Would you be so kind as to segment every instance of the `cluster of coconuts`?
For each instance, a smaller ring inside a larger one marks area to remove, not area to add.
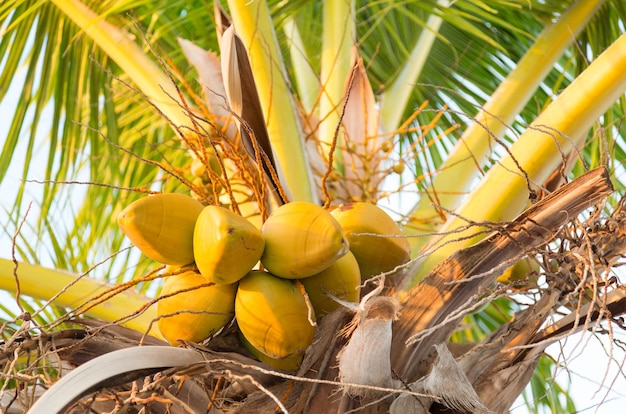
[[[401,235],[398,225],[381,209],[373,204],[361,202],[339,205],[330,211],[309,202],[290,202],[276,209],[259,229],[246,219],[224,207],[203,204],[189,196],[171,193],[147,196],[130,204],[118,215],[118,224],[127,237],[147,256],[156,261],[183,270],[166,278],[158,303],[158,326],[163,336],[173,345],[182,340],[200,343],[221,329],[236,317],[242,344],[258,359],[278,369],[292,371],[297,369],[307,348],[313,340],[317,320],[341,306],[332,297],[351,302],[359,302],[361,280],[393,269],[409,260],[409,243]]]

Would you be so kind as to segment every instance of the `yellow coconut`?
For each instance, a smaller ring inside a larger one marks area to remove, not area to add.
[[[177,275],[170,276],[166,279],[160,295],[157,310],[159,330],[171,345],[176,345],[181,340],[193,342],[201,342],[224,327],[234,317],[234,305],[237,288],[236,284],[226,285],[211,284],[200,274],[194,271],[188,271]]]
[[[339,299],[350,302],[359,302],[361,278],[358,263],[352,253],[348,253],[324,270],[316,275],[307,278],[299,279],[305,288],[318,319],[340,307],[341,305],[330,297],[329,294]]]
[[[293,281],[279,278],[263,271],[252,271],[239,282],[235,303],[235,313],[239,327],[242,333],[253,346],[261,352],[268,356],[279,359],[288,357],[295,354],[304,352],[311,343],[315,333],[315,316],[313,310],[308,306],[303,293]]]
[[[198,217],[193,236],[193,246],[195,262],[201,274],[210,281],[221,284],[231,284],[236,282],[248,273],[259,260],[263,252],[265,242],[259,229],[243,217],[226,208],[218,206],[206,206]]]
[[[261,231],[265,241],[265,249],[261,259],[263,266],[271,273],[277,276],[290,279],[304,278],[318,273],[328,267],[349,250],[348,242],[340,225],[323,207],[307,202],[291,202],[281,206],[272,213],[262,226]]]
[[[350,249],[359,264],[362,278],[367,278],[392,270],[397,266],[407,263],[410,259],[410,246],[396,222],[383,210],[374,204],[363,202],[342,204],[335,208],[331,213],[340,224],[349,240]]]
[[[158,262],[170,265],[185,265],[194,262],[193,247],[193,234],[196,220],[203,208],[201,203],[189,196],[174,193],[153,195],[137,200],[126,207],[118,216],[118,224],[127,237],[147,256]]]

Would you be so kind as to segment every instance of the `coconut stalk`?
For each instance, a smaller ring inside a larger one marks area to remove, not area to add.
[[[565,159],[567,154],[581,146],[588,130],[593,124],[626,90],[626,73],[621,69],[626,63],[626,35],[622,35],[561,93],[529,127],[511,147],[507,155],[491,168],[478,185],[467,197],[462,205],[455,211],[455,215],[441,228],[441,233],[446,235],[438,238],[424,247],[429,256],[417,263],[409,274],[412,275],[407,285],[412,286],[418,282],[437,264],[457,250],[471,245],[485,236],[486,227],[472,226],[458,230],[469,223],[482,221],[503,222],[512,219],[523,209],[532,192],[538,190],[537,183],[545,182]]]
[[[478,174],[476,165],[482,165],[491,151],[496,139],[501,138],[515,118],[533,95],[536,89],[568,46],[572,43],[605,0],[576,1],[556,22],[546,27],[516,66],[494,92],[470,124],[446,159],[411,213],[409,221],[405,227],[405,234],[420,234],[437,232],[442,226],[441,215],[458,207],[470,184]],[[409,238],[414,258],[419,254],[428,238],[424,237]],[[418,79],[414,78],[403,82],[413,83]],[[586,99],[583,94],[575,99]],[[471,218],[481,220],[480,216]]]
[[[356,39],[355,14],[355,0],[324,0],[323,5],[323,25],[320,79],[321,87],[319,99],[319,120],[318,139],[322,146],[322,150],[328,154],[332,147],[335,139],[340,147],[344,142],[342,136],[341,129],[337,132],[345,95],[346,81],[350,76],[353,65],[353,58],[352,49]],[[338,151],[334,152],[334,165],[339,175],[343,174],[343,167],[342,154]]]
[[[311,113],[319,97],[320,86],[320,82],[319,78],[313,69],[309,60],[305,53],[305,48],[296,23],[294,18],[290,16],[284,20],[284,33],[289,40],[288,43],[292,65],[294,69],[295,85],[299,95],[299,100],[306,112]]]

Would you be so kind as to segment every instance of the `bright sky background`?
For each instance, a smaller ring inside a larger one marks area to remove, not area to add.
[[[612,350],[614,361],[610,363],[608,355],[612,352],[610,343],[605,337],[600,341],[593,336],[588,334],[583,336],[579,335],[568,339],[561,350],[559,344],[549,347],[549,353],[563,363],[563,357],[557,358],[562,351],[568,362],[567,370],[562,369],[557,373],[557,377],[562,385],[567,385],[569,376],[571,383],[571,393],[580,412],[589,413],[612,413],[623,412],[626,401],[626,382],[623,369],[620,375],[618,368],[624,364],[625,352],[614,345]],[[11,225],[7,230],[6,211],[10,211],[15,201],[15,195],[20,184],[22,169],[21,156],[17,155],[14,160],[8,175],[0,186],[0,225],[7,231],[0,233],[0,257],[7,259],[11,257],[11,237],[14,230]],[[24,71],[21,71],[13,83],[12,91],[0,105],[0,148],[4,143],[11,118],[18,104],[18,95],[19,87],[15,87],[23,82]],[[43,179],[44,175],[42,170],[48,153],[46,124],[39,127],[40,135],[37,155],[41,157],[40,161],[34,160],[28,179]],[[40,184],[29,183],[25,203],[33,201],[33,208],[29,220],[34,223],[37,216],[36,208],[40,195]],[[523,414],[528,412],[521,400],[512,407],[513,414]],[[0,293],[0,302],[6,306],[13,302],[9,295]],[[626,333],[616,331],[616,337],[626,347]],[[83,192],[83,188],[77,187],[75,193],[79,197]],[[28,134],[27,127],[22,134],[26,141]],[[50,119],[45,113],[42,118],[43,123]],[[620,280],[626,284],[626,276],[622,275]],[[23,153],[26,145],[21,145],[21,153]],[[597,405],[604,400],[603,405]],[[608,387],[614,389],[609,392]]]

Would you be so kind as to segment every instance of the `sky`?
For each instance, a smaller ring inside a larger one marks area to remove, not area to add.
[[[606,334],[598,337],[590,334],[577,335],[564,342],[551,346],[547,351],[561,364],[567,360],[567,366],[557,370],[556,377],[561,386],[570,383],[570,391],[580,412],[589,413],[614,413],[622,411],[626,400],[626,381],[619,367],[624,364],[626,340],[626,335],[622,332],[617,331],[614,338],[623,345],[621,349],[607,340]],[[19,155],[12,164],[7,176],[0,186],[0,225],[6,228],[7,221],[3,215],[12,208],[17,190],[21,182],[22,166]],[[23,81],[24,71],[21,71],[6,99],[0,103],[0,149],[4,142],[12,116],[18,105],[18,85]],[[43,179],[44,175],[45,158],[48,152],[46,128],[43,124],[39,129],[38,157],[33,163],[33,167],[29,172],[29,179]],[[9,259],[11,255],[11,237],[14,229],[10,228],[8,232],[0,232],[0,258]],[[24,203],[32,201],[35,211],[40,193],[40,184],[29,183]],[[512,407],[512,414],[524,414],[528,412],[523,402],[519,399]],[[5,293],[0,292],[0,302],[4,305],[9,305],[13,299]],[[38,215],[33,211],[27,219],[34,221]],[[20,146],[22,154],[26,146],[23,141]],[[27,138],[28,130],[23,131],[24,142]],[[81,191],[77,191],[73,196],[80,198]],[[44,113],[43,123],[50,118]],[[626,283],[626,277],[622,275],[620,279]],[[614,356],[612,361],[608,355]]]

